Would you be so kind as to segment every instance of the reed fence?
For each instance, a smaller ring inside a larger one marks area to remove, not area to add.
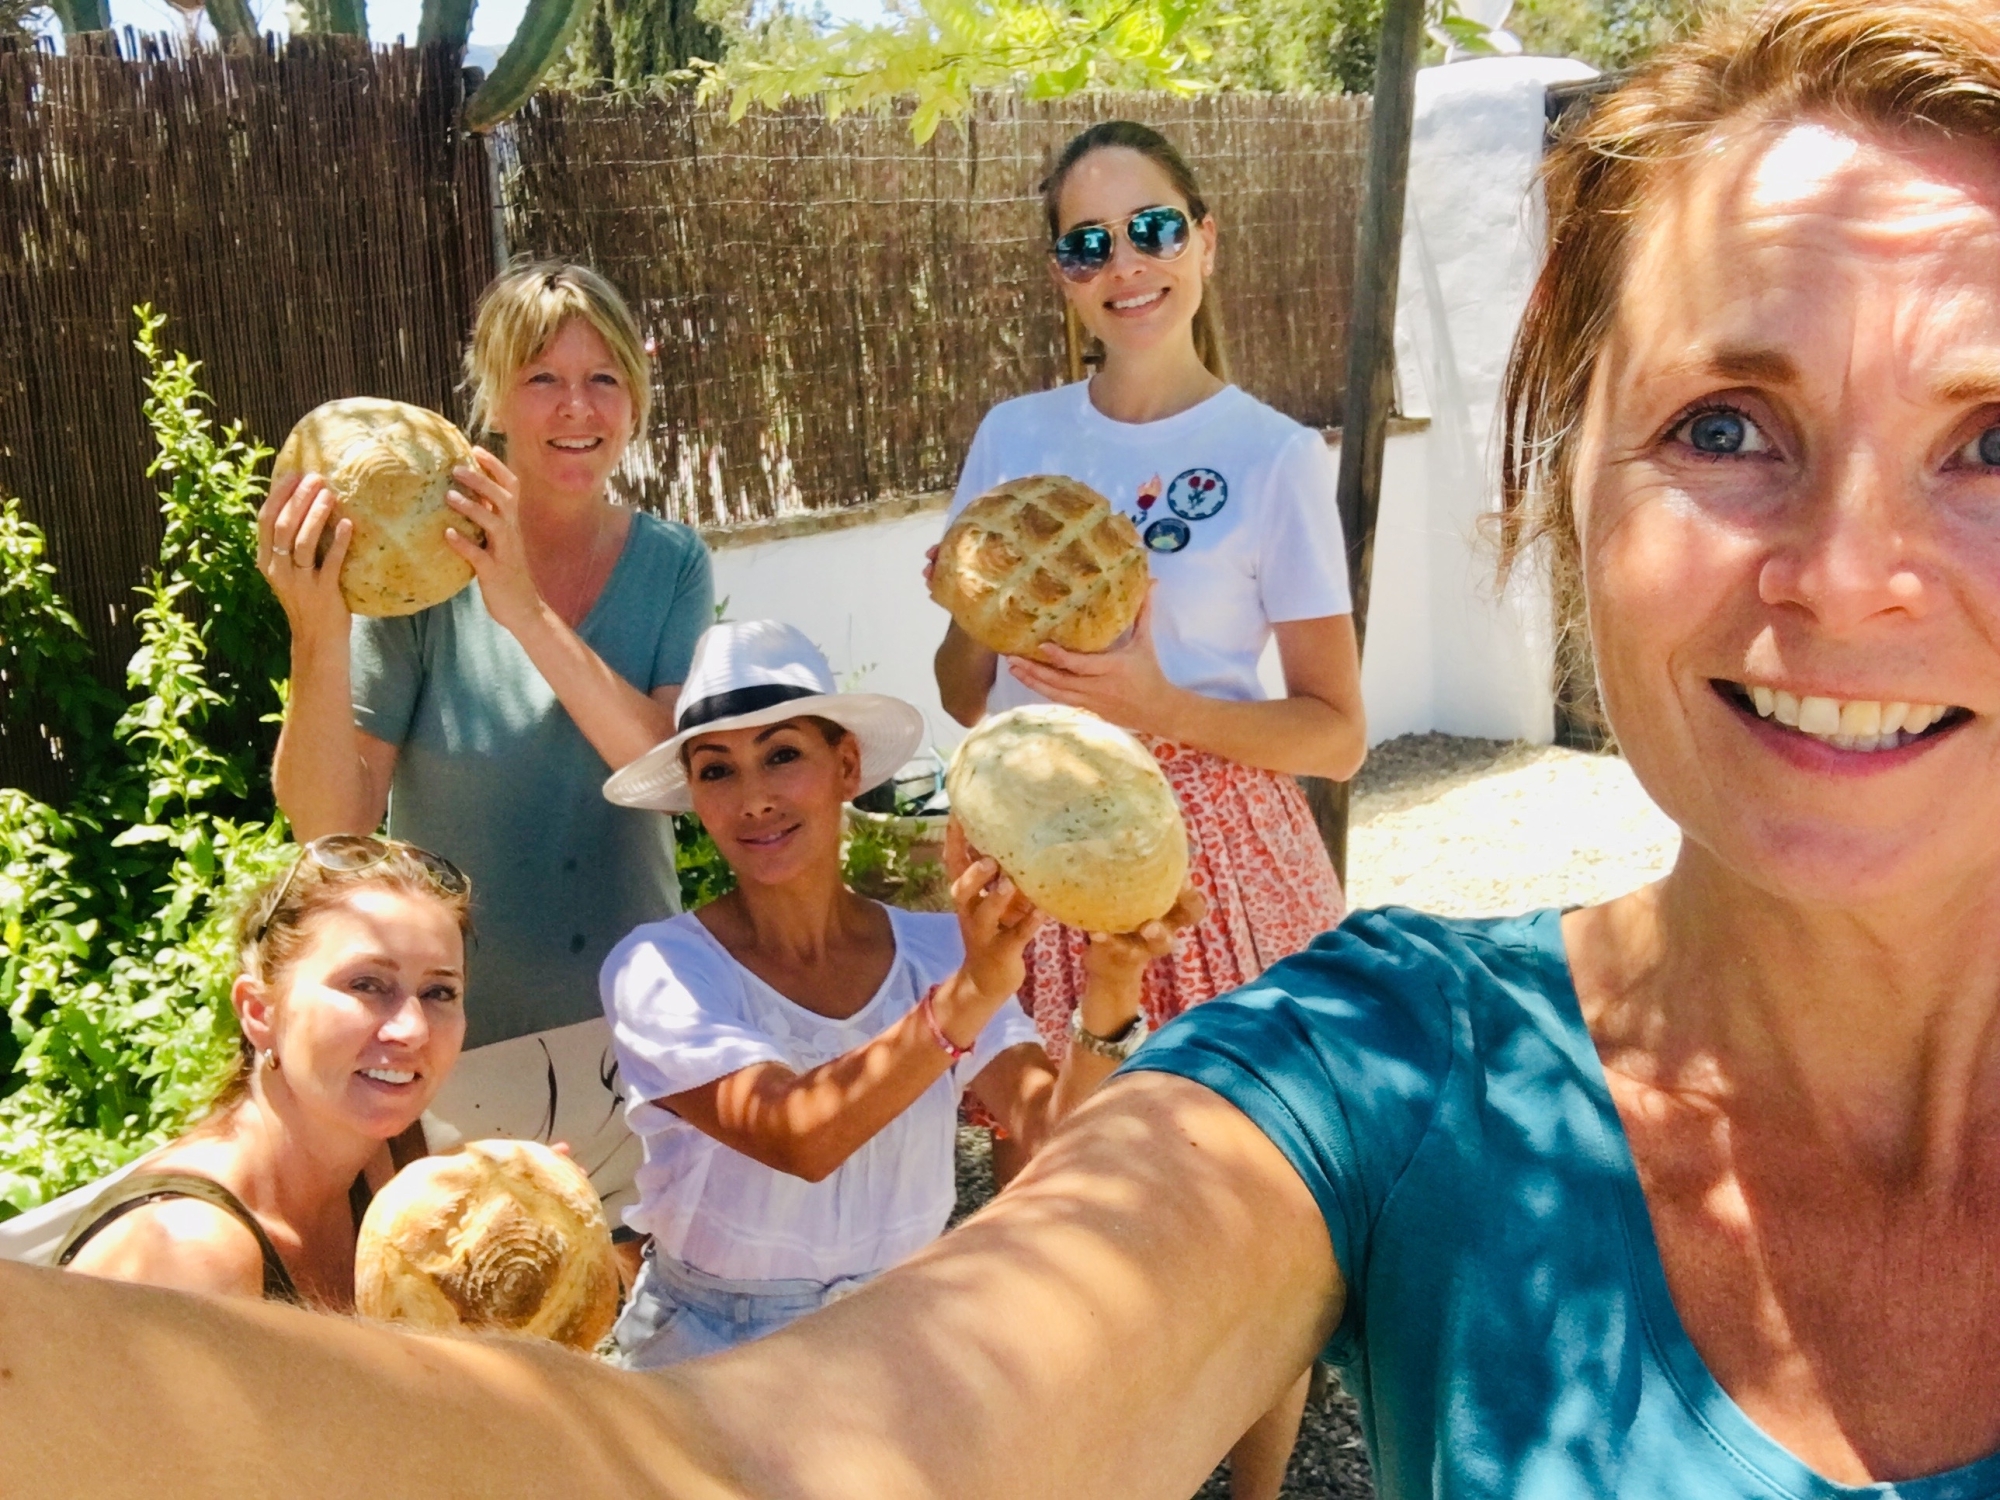
[[[732,126],[721,112],[676,99],[631,100],[543,94],[514,120],[504,196],[508,245],[517,252],[585,257],[625,290],[656,341],[656,430],[621,476],[633,500],[691,521],[724,525],[949,486],[982,412],[995,401],[1060,382],[1067,364],[1059,301],[1045,268],[1046,235],[1037,187],[1064,141],[1088,123],[1126,113],[1158,126],[1181,146],[1202,181],[1224,231],[1216,287],[1241,384],[1301,421],[1338,424],[1368,101],[1220,94],[1191,100],[1104,94],[1038,105],[1005,95],[982,99],[963,127],[916,146],[901,115],[825,117],[806,107],[754,114]]]
[[[897,115],[827,119],[807,107],[754,114],[737,124],[686,99],[539,95],[506,130],[483,140],[455,128],[464,80],[450,54],[319,39],[235,54],[128,45],[125,57],[0,51],[0,485],[49,534],[63,589],[91,633],[103,676],[115,682],[132,647],[131,591],[155,558],[159,532],[131,308],[146,301],[170,316],[166,340],[197,358],[219,413],[273,446],[309,407],[342,394],[388,395],[465,416],[457,360],[481,288],[504,253],[590,260],[629,295],[656,349],[654,422],[617,479],[630,501],[698,524],[729,525],[947,487],[986,405],[1066,378],[1059,303],[1045,273],[1036,184],[1068,134],[1119,113],[1155,122],[1184,147],[1224,229],[1217,285],[1241,384],[1304,422],[1338,423],[1368,101],[1356,98],[1094,96],[1043,105],[997,96],[920,147]],[[46,790],[61,778],[37,735],[0,726],[0,783]]]

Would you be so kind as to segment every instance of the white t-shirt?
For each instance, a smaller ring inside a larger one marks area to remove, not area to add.
[[[954,915],[889,910],[897,953],[889,973],[868,1004],[846,1021],[820,1016],[787,999],[739,964],[691,913],[639,927],[609,953],[599,983],[628,1100],[628,1119],[645,1152],[636,1180],[639,1202],[625,1211],[627,1225],[654,1236],[660,1250],[712,1275],[735,1279],[836,1279],[884,1270],[937,1237],[955,1204],[954,1147],[960,1093],[1003,1049],[1040,1039],[1033,1023],[1011,997],[981,1032],[972,1052],[819,1184],[777,1171],[716,1141],[653,1102],[769,1060],[802,1073],[863,1045],[899,1021],[963,962],[962,942]]]
[[[1351,613],[1344,542],[1336,504],[1337,467],[1322,436],[1231,386],[1177,416],[1149,423],[1119,423],[1096,410],[1082,381],[1005,402],[988,411],[973,440],[949,511],[950,520],[982,492],[1006,480],[1044,472],[1066,475],[1094,487],[1137,526],[1147,545],[1154,580],[1152,633],[1161,667],[1171,682],[1207,696],[1243,702],[1265,698],[1256,670],[1274,624]],[[1002,662],[988,704],[994,712],[1041,699],[1016,680]]]

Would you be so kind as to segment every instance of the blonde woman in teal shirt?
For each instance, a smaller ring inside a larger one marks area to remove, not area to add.
[[[377,829],[448,856],[473,877],[480,943],[469,958],[468,1053],[432,1112],[433,1133],[566,1139],[605,1195],[621,1202],[639,1153],[624,1124],[595,982],[604,954],[630,929],[679,911],[671,823],[662,817],[606,804],[599,790],[606,775],[672,734],[676,696],[713,605],[708,554],[690,528],[613,503],[608,482],[648,415],[650,366],[637,323],[615,289],[586,267],[543,262],[504,274],[484,293],[466,362],[475,431],[504,437],[505,460],[482,448],[449,501],[485,532],[484,547],[455,534],[450,544],[474,566],[476,582],[446,603],[406,618],[350,620],[336,581],[350,524],[319,475],[275,487],[260,517],[260,562],[292,626],[292,691],[272,773],[277,797],[300,839]],[[333,547],[313,568],[316,540],[331,527]]]
[[[1508,512],[1584,590],[1605,708],[1634,773],[1685,836],[1664,880],[1598,907],[1476,922],[1371,912],[1169,1025],[1083,1107],[988,1210],[855,1294],[765,1340],[644,1384],[474,1346],[410,1343],[249,1307],[198,1319],[163,1292],[49,1285],[0,1266],[0,1439],[10,1496],[128,1494],[132,1468],[78,1460],[108,1430],[148,1461],[148,1500],[283,1488],[297,1500],[354,1492],[338,1456],[375,1443],[370,1500],[434,1493],[444,1454],[463,1493],[862,1500],[1186,1500],[1230,1443],[1324,1349],[1359,1403],[1383,1500],[1989,1500],[2000,1495],[2000,547],[2000,20],[1988,0],[1784,0],[1670,49],[1557,148],[1547,173],[1551,242],[1508,381]],[[314,1391],[246,1421],[235,1391]]]

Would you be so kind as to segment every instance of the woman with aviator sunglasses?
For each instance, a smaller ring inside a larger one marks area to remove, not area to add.
[[[372,1193],[412,1154],[412,1129],[458,1058],[465,1027],[463,999],[470,884],[451,862],[410,845],[369,836],[332,835],[306,845],[289,869],[254,894],[238,921],[239,967],[230,995],[239,1034],[239,1059],[204,1117],[192,1129],[77,1205],[49,1204],[72,1221],[51,1259],[76,1271],[190,1291],[255,1297],[344,1311],[352,1307],[355,1234]]]
[[[1147,973],[1143,1004],[1153,1026],[1250,979],[1340,922],[1344,897],[1294,776],[1352,777],[1365,754],[1365,727],[1333,463],[1322,437],[1230,384],[1219,317],[1209,287],[1218,233],[1187,162],[1156,130],[1113,120],[1073,138],[1042,185],[1053,278],[1064,299],[1072,347],[1084,336],[1096,345],[1091,378],[1000,404],[981,423],[962,471],[949,518],[995,484],[1034,473],[1062,473],[1095,487],[1137,526],[1150,552],[1153,592],[1127,640],[1094,655],[1045,646],[1036,658],[1001,660],[952,624],[935,661],[944,706],[968,726],[989,712],[1043,699],[1085,708],[1142,736],[1174,785],[1190,827],[1194,885],[1208,901],[1208,916]],[[1048,924],[1031,943],[1020,999],[1034,1016],[1052,1058],[1063,1057],[1083,982],[1084,935]],[[1277,1495],[1305,1397],[1304,1381],[1232,1453],[1232,1488],[1238,1498]],[[1285,692],[1270,698],[1258,677],[1259,658],[1275,636]]]

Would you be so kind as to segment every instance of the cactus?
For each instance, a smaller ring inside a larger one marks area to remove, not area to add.
[[[325,35],[346,35],[366,38],[368,34],[365,0],[300,0],[294,12],[293,30]]]
[[[439,41],[461,50],[469,39],[475,0],[423,0],[417,36],[419,46]]]
[[[58,19],[64,34],[69,35],[95,31],[109,31],[112,26],[108,0],[49,0],[50,7]]]
[[[465,124],[469,130],[483,133],[519,108],[551,65],[565,51],[594,0],[530,0],[523,20],[492,72],[474,92],[465,105]]]
[[[255,44],[260,34],[256,18],[251,11],[247,0],[205,0],[205,9],[218,38],[224,45]]]

